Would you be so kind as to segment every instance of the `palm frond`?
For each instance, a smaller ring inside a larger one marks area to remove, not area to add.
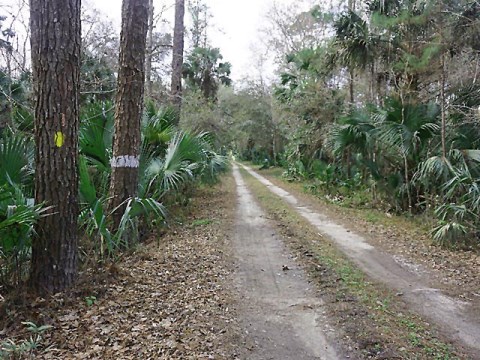
[[[33,185],[34,148],[32,140],[18,133],[14,134],[5,132],[0,140],[0,185],[8,183],[23,184]]]
[[[463,225],[457,222],[448,222],[439,225],[432,229],[431,233],[435,242],[443,246],[450,245],[460,242],[464,240],[465,236],[468,232],[467,228]]]
[[[424,182],[434,180],[436,185],[439,180],[443,180],[447,179],[453,168],[449,160],[440,156],[433,156],[422,162],[418,166],[416,173],[414,174],[413,181]]]
[[[157,108],[153,102],[149,101],[146,105],[142,120],[142,135],[144,144],[152,147],[152,150],[156,156],[163,156],[167,145],[172,138],[176,130],[176,114],[174,108],[165,107]]]
[[[102,171],[109,171],[112,152],[113,128],[114,121],[113,114],[113,110],[110,103],[97,102],[89,105],[82,113],[82,117],[79,135],[79,141],[80,153],[84,155],[90,164]]]

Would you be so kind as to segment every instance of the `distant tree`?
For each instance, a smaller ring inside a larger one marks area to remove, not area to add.
[[[115,74],[117,66],[117,61],[119,50],[119,36],[112,21],[105,17],[99,10],[95,8],[91,0],[83,0],[81,23],[82,21],[82,46],[81,69],[81,105],[90,102],[108,100],[113,100],[115,94],[116,82]]]
[[[175,20],[173,40],[172,76],[171,81],[171,95],[172,101],[177,111],[178,117],[177,124],[180,116],[182,100],[182,76],[184,45],[184,37],[185,33],[184,24],[185,4],[185,0],[176,0],[175,5]]]
[[[202,47],[207,47],[208,39],[207,32],[209,24],[209,7],[205,4],[204,0],[189,0],[189,12],[191,16],[191,21],[192,25],[190,29],[191,40],[193,48]]]
[[[110,67],[108,63],[102,58],[89,53],[88,53],[85,48],[82,54],[81,75],[81,103],[98,101],[113,100],[116,83],[114,72],[114,69]]]
[[[3,22],[8,18],[0,15],[0,52],[5,62],[4,66],[0,67],[0,135],[4,129],[11,123],[11,112],[13,104],[13,94],[12,90],[14,86],[14,79],[12,79],[11,59],[13,50],[11,39],[15,36],[15,32],[9,27],[3,26]],[[0,66],[4,64],[0,64]]]
[[[159,71],[170,67],[171,64],[165,67],[165,59],[172,49],[172,37],[171,33],[162,31],[161,26],[159,26],[166,22],[163,16],[168,8],[164,4],[157,12],[153,4],[153,0],[149,0],[149,19],[147,35],[147,44],[145,70],[145,95],[146,99],[154,97],[153,93],[154,89],[153,84],[157,82],[161,83],[166,72],[164,70],[162,75]]]
[[[355,74],[357,69],[364,71],[368,66],[373,74],[374,70],[375,49],[378,45],[375,38],[369,33],[368,25],[366,21],[361,18],[353,9],[354,3],[350,0],[349,3],[349,11],[341,16],[335,23],[335,43],[338,49],[336,57],[340,65],[347,66],[349,77],[349,95],[351,107],[355,102],[354,90],[355,84]],[[373,90],[371,90],[371,98],[373,98]]]
[[[6,20],[6,16],[0,16],[0,36],[1,34],[0,41],[0,49],[5,49],[8,51],[12,51],[13,49],[10,39],[11,37],[15,36],[15,35],[14,31],[10,28],[9,27],[5,28],[2,23]]]
[[[229,141],[234,148],[246,158],[251,160],[255,160],[268,158],[274,160],[278,149],[279,135],[276,130],[276,125],[273,118],[271,94],[264,89],[259,83],[249,82],[242,90],[234,92],[231,88],[223,88],[219,93],[219,109],[221,114],[223,114],[223,127],[227,129],[227,135],[222,136],[225,138],[230,135]]]
[[[138,188],[138,171],[141,136],[140,135],[140,125],[143,108],[143,101],[145,77],[144,71],[146,48],[146,39],[148,24],[148,0],[124,0],[122,7],[122,27],[120,45],[119,66],[115,112],[115,128],[113,148],[112,171],[109,194],[111,199],[108,207],[113,211],[114,227],[117,229],[126,206],[125,202],[129,199],[136,196]]]
[[[120,39],[115,24],[100,11],[94,7],[95,4],[87,0],[82,0],[82,7],[83,11],[81,20],[82,24],[82,52],[96,58],[110,68],[115,69],[117,65]]]
[[[206,100],[216,100],[217,91],[220,84],[229,85],[231,84],[230,74],[231,70],[231,64],[228,62],[222,62],[223,57],[218,48],[195,48],[187,58],[183,70],[183,75],[187,82],[187,83],[191,88],[200,90]]]
[[[148,25],[147,36],[146,51],[145,74],[146,80],[145,78],[146,85],[145,90],[145,94],[146,98],[151,98],[152,92],[152,81],[151,77],[152,67],[152,53],[153,43],[154,21],[154,9],[153,0],[149,0],[148,13]]]
[[[31,287],[40,293],[53,293],[63,290],[73,283],[77,274],[77,260],[78,176],[77,172],[78,164],[79,88],[81,35],[80,26],[80,0],[30,0],[31,46],[35,100],[35,131],[36,151],[35,200],[37,204],[44,203],[51,208],[51,215],[38,220],[32,246]]]
[[[279,2],[274,2],[267,14],[265,24],[262,30],[263,35],[262,40],[279,63],[283,63],[286,54],[295,53],[307,48],[313,48],[324,42],[331,30],[329,24],[332,14],[325,14],[318,16],[319,11],[316,7],[316,13],[310,12],[311,1],[307,0],[298,0],[287,5]],[[324,23],[320,27],[319,23]]]

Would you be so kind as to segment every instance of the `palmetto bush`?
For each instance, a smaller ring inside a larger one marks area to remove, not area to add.
[[[227,168],[228,160],[214,151],[212,136],[206,133],[190,134],[177,129],[173,125],[173,112],[167,108],[158,109],[152,104],[147,104],[142,126],[142,148],[140,160],[138,196],[126,200],[124,213],[118,230],[113,231],[110,222],[110,214],[107,210],[108,192],[111,171],[110,162],[112,154],[113,118],[113,105],[109,102],[96,102],[82,108],[79,141],[80,150],[79,167],[79,193],[81,208],[79,223],[87,241],[83,242],[84,253],[92,254],[89,249],[101,259],[116,256],[119,250],[130,246],[130,238],[138,238],[132,231],[138,229],[138,223],[151,224],[163,223],[167,216],[167,210],[163,204],[168,196],[172,198],[178,197],[201,181],[210,183],[215,181],[220,173]],[[34,204],[33,198],[34,158],[34,140],[18,131],[14,132],[5,131],[0,140],[0,281],[5,285],[11,286],[19,283],[27,272],[33,226],[38,218],[44,214],[45,210],[42,204]]]
[[[451,245],[469,240],[480,241],[480,150],[478,150],[480,129],[476,122],[462,114],[452,112],[447,126],[447,157],[441,156],[441,141],[438,106],[434,104],[403,104],[398,100],[390,98],[382,109],[368,108],[351,112],[335,123],[327,135],[324,147],[345,169],[352,168],[350,178],[361,172],[364,181],[370,181],[392,208],[401,211],[428,211],[438,219],[438,224],[432,231],[433,240],[443,245]]]
[[[228,161],[226,157],[217,154],[212,148],[211,142],[207,133],[201,133],[197,135],[190,134],[179,129],[173,136],[169,143],[164,157],[153,158],[146,170],[143,180],[143,191],[154,195],[159,198],[170,192],[178,191],[188,185],[200,181],[207,183],[214,183],[221,172],[225,171],[228,165]]]
[[[167,146],[176,130],[175,124],[176,118],[176,112],[173,108],[167,107],[163,107],[157,108],[156,106],[152,101],[148,101],[146,104],[142,120],[142,137],[144,146],[147,147],[146,152],[153,156],[164,156]]]
[[[82,123],[80,138],[80,196],[82,207],[80,223],[90,239],[95,238],[94,251],[102,257],[115,255],[118,249],[129,247],[129,238],[133,237],[131,231],[137,228],[138,221],[145,220],[144,225],[163,223],[166,217],[166,207],[161,203],[183,196],[199,182],[214,182],[220,173],[227,168],[228,162],[226,158],[217,154],[213,149],[211,136],[205,132],[195,135],[176,129],[173,124],[174,119],[173,112],[167,108],[158,109],[150,102],[145,109],[142,125],[142,140],[139,171],[139,188],[137,197],[126,200],[126,208],[117,232],[111,231],[109,222],[110,216],[106,209],[110,169],[113,115],[112,111],[103,111],[105,107],[94,103],[90,112],[85,110],[84,114],[91,113]]]
[[[34,162],[34,145],[31,139],[19,133],[14,134],[7,130],[0,138],[0,185],[10,183],[21,184],[27,187],[30,192],[33,188]]]
[[[417,186],[423,187],[426,194],[425,200],[434,213],[438,220],[437,226],[431,231],[435,241],[443,245],[454,245],[474,242],[478,245],[480,241],[480,129],[477,110],[480,105],[480,93],[478,85],[468,84],[453,92],[446,136],[447,152],[445,157],[441,156],[438,148],[431,147],[431,155],[419,164],[414,180]]]
[[[435,103],[425,104],[408,103],[403,105],[399,99],[390,99],[386,104],[385,108],[380,110],[373,116],[375,123],[374,135],[378,146],[379,159],[384,162],[380,172],[386,181],[382,182],[387,193],[395,194],[391,200],[397,208],[403,211],[419,211],[421,194],[413,184],[412,179],[419,163],[428,156],[428,152],[435,143],[435,139],[439,134],[440,130],[439,121],[439,108]]]
[[[451,149],[445,158],[438,156],[430,157],[419,165],[415,178],[416,184],[422,184],[431,196],[429,202],[438,220],[438,224],[432,231],[433,240],[442,245],[455,245],[473,241],[477,243],[480,239],[480,150],[467,150]]]
[[[0,185],[0,286],[7,287],[13,287],[17,286],[25,279],[28,272],[28,261],[30,257],[31,243],[31,238],[33,230],[33,226],[38,218],[43,215],[47,209],[40,204],[34,205],[32,199],[25,197],[25,189],[13,183]]]
[[[114,256],[122,249],[128,248],[131,238],[138,238],[138,235],[131,232],[137,230],[138,219],[144,215],[153,214],[157,217],[165,218],[165,209],[159,202],[144,193],[134,198],[127,199],[124,213],[117,230],[112,231],[110,215],[107,209],[109,184],[111,172],[110,162],[112,154],[113,126],[114,122],[113,115],[113,105],[109,102],[98,102],[90,104],[83,109],[79,138],[80,151],[81,155],[79,161],[79,177],[80,181],[79,188],[81,208],[80,217],[80,226],[85,232],[87,241],[83,244],[92,251],[101,259]],[[140,169],[140,178],[144,173],[145,166],[144,162],[149,156],[148,152],[141,155],[142,162]]]
[[[357,173],[361,175],[363,182],[373,184],[372,188],[378,189],[393,210],[402,211],[418,210],[420,194],[415,187],[412,180],[418,165],[427,156],[430,146],[435,143],[435,138],[439,132],[438,116],[440,112],[435,104],[403,104],[400,100],[392,98],[387,101],[384,107],[380,108],[370,107],[353,111],[341,118],[339,122],[332,127],[327,136],[324,147],[343,165],[347,178],[353,178]]]
[[[37,219],[45,211],[40,204],[33,205],[33,169],[34,149],[32,141],[19,133],[14,134],[6,130],[0,139],[0,285],[5,287],[16,286],[24,279],[27,272],[27,263],[30,253],[32,229]]]

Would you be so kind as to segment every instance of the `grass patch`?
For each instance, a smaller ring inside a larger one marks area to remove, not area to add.
[[[369,222],[372,223],[380,223],[382,219],[380,215],[376,212],[372,211],[365,211],[364,214],[364,219]]]
[[[211,219],[197,219],[193,221],[192,221],[190,225],[191,227],[204,226],[211,224],[215,222],[215,220]]]
[[[347,218],[352,217],[363,220],[369,223],[395,229],[402,229],[402,234],[409,231],[415,238],[426,237],[431,244],[430,230],[436,224],[436,220],[428,214],[423,214],[415,216],[408,214],[399,214],[389,213],[380,205],[378,208],[373,206],[371,202],[367,202],[367,196],[364,190],[352,193],[351,197],[328,195],[327,191],[315,185],[315,181],[307,180],[294,182],[286,181],[282,176],[284,169],[274,167],[264,170],[258,171],[258,166],[249,164],[250,167],[276,184],[289,191],[306,196],[310,196],[321,204],[325,204],[337,213]]]
[[[441,359],[445,360],[465,358],[463,355],[442,341],[428,323],[424,322],[420,317],[408,311],[400,299],[383,286],[372,282],[324,236],[320,235],[317,229],[291,208],[280,198],[273,194],[263,185],[241,168],[240,171],[246,183],[270,217],[275,221],[279,232],[283,235],[286,243],[297,256],[316,284],[326,305],[329,316],[334,320],[346,339],[351,339],[364,358]],[[274,173],[273,168],[260,172],[261,174]],[[377,221],[378,217],[372,216],[372,221]]]
[[[391,214],[385,211],[381,204],[377,207],[373,206],[371,196],[366,189],[355,191],[350,190],[346,192],[335,195],[329,194],[326,190],[316,184],[315,180],[308,180],[293,182],[285,180],[282,175],[285,170],[283,168],[273,167],[263,170],[259,170],[257,165],[247,164],[253,169],[262,175],[277,183],[282,183],[286,189],[311,195],[323,203],[327,203],[333,208],[340,212],[357,217],[371,223],[380,225],[397,227],[411,230],[418,235],[430,237],[430,230],[436,222],[435,219],[427,214],[413,217],[409,214]],[[329,192],[335,193],[334,188],[332,187]]]
[[[283,174],[285,171],[285,169],[278,167],[271,167],[267,169],[259,170],[259,166],[249,164],[249,165],[261,174],[267,176],[271,176],[277,178],[282,178]]]

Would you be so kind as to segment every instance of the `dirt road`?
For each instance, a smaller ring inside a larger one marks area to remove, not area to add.
[[[323,359],[327,360],[344,359],[348,356],[339,351],[335,341],[335,334],[322,313],[322,303],[313,293],[304,273],[290,257],[282,242],[266,219],[264,213],[257,204],[244,182],[235,165],[233,171],[236,182],[238,195],[237,214],[234,242],[234,251],[236,258],[236,284],[241,297],[239,309],[245,331],[250,339],[248,359]]]
[[[0,304],[0,359],[5,343],[13,351],[25,351],[11,344],[24,345],[32,336],[23,325],[27,321],[50,326],[33,349],[15,358],[56,359],[263,359],[287,360],[292,359],[422,359],[480,359],[478,316],[467,302],[461,303],[447,296],[430,284],[427,273],[416,274],[390,256],[372,245],[372,236],[362,238],[340,226],[335,215],[325,215],[316,203],[303,204],[311,198],[298,193],[295,198],[252,172],[264,185],[244,171],[234,168],[234,178],[226,176],[218,186],[199,189],[189,206],[179,209],[179,222],[162,234],[153,235],[150,242],[141,244],[121,261],[100,267],[85,268],[77,286],[69,292],[57,294],[47,299],[31,298],[19,292],[9,303]],[[344,251],[353,261],[348,260],[333,244]],[[421,314],[423,319],[411,313],[410,308]],[[458,340],[452,347],[447,338]],[[380,282],[394,289],[388,291]],[[460,342],[471,350],[458,346]],[[380,281],[371,283],[370,277]]]
[[[426,273],[418,274],[396,261],[394,256],[380,251],[368,243],[366,239],[348,230],[342,226],[334,222],[325,215],[311,209],[289,193],[278,187],[246,166],[246,170],[263,184],[271,191],[283,199],[322,233],[326,235],[364,272],[373,279],[383,283],[388,287],[392,289],[407,302],[412,309],[436,324],[448,338],[469,348],[473,354],[480,353],[480,315],[472,310],[468,302],[461,302],[444,294],[438,289],[433,287]]]

